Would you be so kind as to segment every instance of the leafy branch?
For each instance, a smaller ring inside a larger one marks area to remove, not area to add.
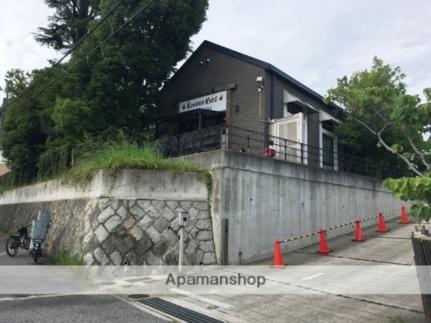
[[[413,202],[411,212],[419,219],[429,220],[431,216],[431,179],[429,175],[431,171],[431,163],[427,158],[431,152],[430,140],[425,140],[425,132],[430,129],[431,119],[431,89],[424,90],[425,101],[422,101],[418,95],[408,95],[403,80],[405,76],[398,67],[393,68],[375,57],[371,68],[360,72],[354,73],[350,78],[346,77],[339,79],[336,87],[329,90],[326,100],[340,104],[344,109],[347,116],[376,139],[378,146],[382,147],[403,162],[416,176],[397,179],[390,179],[385,181],[385,186],[400,199]],[[349,129],[344,129],[345,133],[349,133]],[[390,128],[389,135],[386,134]]]

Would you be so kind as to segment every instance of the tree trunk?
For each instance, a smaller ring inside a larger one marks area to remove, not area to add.
[[[73,42],[75,44],[86,34],[88,30],[89,9],[89,0],[80,0],[78,1],[77,10],[74,18],[77,22],[77,28],[76,28],[74,37]]]

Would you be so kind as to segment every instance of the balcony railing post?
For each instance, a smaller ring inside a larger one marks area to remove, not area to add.
[[[203,150],[203,138],[204,132],[201,130],[199,130],[199,150],[197,151],[202,152]]]
[[[304,156],[303,151],[304,153],[303,148],[304,144],[302,143],[300,143],[300,149],[301,161],[301,165],[305,164],[304,163]]]
[[[181,135],[178,135],[177,138],[177,152],[178,156],[180,156],[181,148]]]

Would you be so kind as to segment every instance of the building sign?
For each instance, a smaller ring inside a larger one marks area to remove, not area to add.
[[[210,110],[215,111],[225,111],[227,106],[227,91],[223,91],[221,92],[215,93],[201,97],[185,101],[179,103],[179,113],[182,113],[198,109]]]

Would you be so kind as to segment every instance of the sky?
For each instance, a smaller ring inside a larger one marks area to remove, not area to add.
[[[266,61],[273,64],[301,82],[322,94],[335,85],[338,78],[369,67],[373,57],[377,56],[393,66],[399,66],[407,76],[406,81],[410,93],[420,94],[424,88],[431,86],[431,2],[427,0],[301,0],[210,0],[210,7],[207,13],[208,19],[199,33],[192,38],[194,49],[205,39]],[[42,0],[31,0],[9,1],[3,0],[2,9],[0,13],[0,87],[4,84],[3,79],[7,70],[14,68],[29,70],[46,66],[48,59],[59,57],[59,53],[40,45],[34,41],[33,34],[39,26],[47,26],[47,16],[51,13]],[[0,92],[0,99],[5,95]]]
[[[43,0],[24,0],[14,1],[0,0],[2,3],[2,8],[0,11],[0,87],[4,87],[4,78],[7,71],[13,68],[20,68],[30,72],[33,69],[48,66],[47,60],[60,56],[56,51],[40,46],[34,39],[33,33],[37,32],[37,27],[47,26],[47,18],[52,12],[45,4]],[[5,94],[0,91],[0,103]]]

